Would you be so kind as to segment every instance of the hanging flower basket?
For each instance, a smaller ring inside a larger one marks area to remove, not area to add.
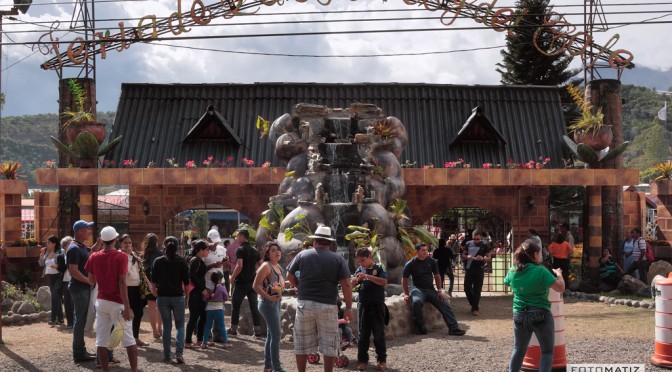
[[[78,134],[85,131],[91,133],[96,139],[99,145],[103,143],[106,137],[105,123],[103,123],[92,121],[77,123],[72,123],[66,126],[64,130],[68,143],[73,144]]]
[[[613,138],[612,125],[603,125],[595,132],[591,131],[587,131],[581,130],[575,131],[573,136],[576,143],[582,143],[588,146],[597,151],[599,151],[605,148],[610,146]]]

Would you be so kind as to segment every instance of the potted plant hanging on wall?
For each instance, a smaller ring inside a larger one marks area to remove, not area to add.
[[[119,136],[108,143],[104,146],[100,146],[93,134],[88,131],[83,131],[77,135],[71,145],[64,144],[54,137],[50,136],[52,142],[60,152],[67,154],[72,160],[76,159],[78,163],[74,165],[84,168],[95,168],[97,164],[98,158],[105,155],[115,148],[122,141],[122,136]]]
[[[672,195],[672,161],[668,160],[667,162],[662,162],[654,165],[659,175],[650,185],[651,187],[651,192],[657,195]]]
[[[73,102],[75,107],[73,111],[67,110],[61,113],[62,116],[68,119],[62,124],[68,143],[73,144],[77,136],[82,132],[90,132],[95,138],[99,145],[103,143],[106,137],[105,124],[96,121],[96,117],[94,113],[85,110],[86,94],[83,87],[74,79],[68,79],[67,84],[71,93]]]
[[[599,151],[609,146],[613,138],[612,125],[603,125],[604,115],[601,108],[595,109],[585,98],[583,92],[576,86],[570,84],[567,88],[574,101],[581,111],[581,117],[574,122],[568,129],[573,132],[574,141],[580,144],[584,144],[590,147],[594,150]]]

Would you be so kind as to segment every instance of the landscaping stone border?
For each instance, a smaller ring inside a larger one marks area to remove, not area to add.
[[[641,301],[629,299],[622,299],[603,295],[599,294],[592,294],[580,292],[565,291],[564,295],[567,297],[571,297],[579,299],[583,299],[598,302],[602,302],[613,305],[622,305],[645,309],[655,309],[655,302],[651,302],[642,300]]]

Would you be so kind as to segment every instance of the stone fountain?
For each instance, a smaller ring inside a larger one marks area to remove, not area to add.
[[[397,237],[396,225],[390,207],[398,199],[404,199],[405,189],[399,159],[408,142],[407,132],[401,121],[394,117],[385,117],[381,108],[371,104],[355,103],[344,109],[302,103],[295,106],[290,114],[284,114],[272,123],[268,137],[273,144],[277,158],[286,163],[286,175],[276,196],[271,197],[271,202],[284,206],[281,221],[272,221],[279,227],[278,242],[283,251],[283,257],[290,257],[303,248],[305,239],[320,224],[329,226],[335,234],[336,242],[333,249],[344,256],[352,266],[354,251],[353,243],[345,239],[350,225],[365,225],[381,234],[381,262],[387,266],[390,282],[399,282],[404,261],[404,250]],[[268,228],[259,227],[256,240],[260,247],[274,234]],[[291,238],[285,236],[285,229],[294,227]],[[404,226],[410,225],[410,221],[406,221]]]

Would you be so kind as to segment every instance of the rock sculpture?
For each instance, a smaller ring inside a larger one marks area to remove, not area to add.
[[[335,251],[350,260],[353,254],[352,243],[344,239],[349,225],[367,225],[382,234],[383,248],[381,260],[387,266],[391,283],[399,281],[404,258],[403,248],[396,238],[396,226],[390,212],[391,204],[405,195],[405,186],[401,171],[399,159],[408,142],[407,131],[398,118],[384,116],[381,108],[370,104],[356,103],[344,109],[302,103],[295,106],[290,114],[284,114],[272,123],[268,138],[274,146],[276,156],[286,163],[286,176],[279,186],[278,195],[271,199],[282,205],[286,212],[282,221],[275,221],[279,226],[278,240],[284,253],[290,255],[303,248],[304,239],[320,224],[329,225],[336,235]],[[257,232],[257,244],[261,245],[271,238],[271,232],[260,226]],[[295,227],[291,239],[285,239],[285,229]]]

